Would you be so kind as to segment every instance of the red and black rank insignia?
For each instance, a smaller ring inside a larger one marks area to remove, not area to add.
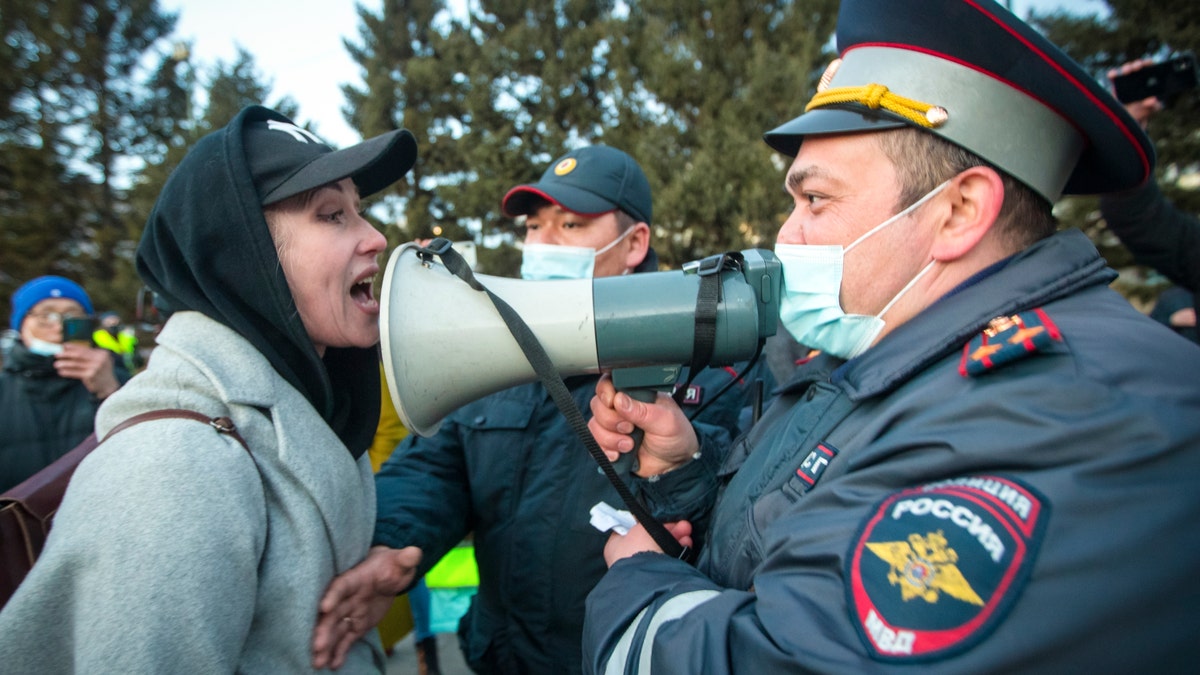
[[[1001,620],[1019,595],[1030,573],[1050,510],[1042,495],[1014,478],[998,476],[968,476],[897,492],[881,501],[866,520],[847,557],[848,599],[853,621],[870,653],[880,660],[931,660],[962,652],[986,637]]]
[[[1056,343],[1062,341],[1062,336],[1058,328],[1044,311],[1039,308],[1014,315],[994,318],[982,332],[973,338],[964,346],[959,371],[963,377],[983,375],[1004,365],[1048,349]]]
[[[815,485],[823,474],[826,468],[839,452],[836,448],[825,443],[819,443],[816,448],[809,453],[796,472],[797,477],[803,482],[805,491]]]

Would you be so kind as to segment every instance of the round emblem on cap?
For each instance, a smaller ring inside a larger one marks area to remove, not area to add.
[[[555,166],[554,171],[555,175],[559,176],[563,176],[574,170],[577,164],[575,158],[568,158],[561,161]]]
[[[935,106],[924,112],[925,119],[934,127],[939,127],[947,122],[949,118],[948,110],[940,106]]]

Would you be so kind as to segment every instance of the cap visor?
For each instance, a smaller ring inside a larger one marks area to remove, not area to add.
[[[509,191],[502,201],[502,210],[507,216],[512,217],[530,214],[534,197],[541,197],[573,213],[584,216],[597,216],[616,210],[619,206],[585,190],[569,186],[540,184],[518,186]]]
[[[358,188],[360,197],[364,198],[379,191],[403,177],[414,166],[417,155],[415,138],[407,129],[402,129],[389,132],[343,149],[321,155],[286,180],[264,197],[261,203],[268,205],[351,176]]]
[[[772,149],[789,156],[796,156],[804,136],[815,135],[878,131],[906,126],[908,123],[900,120],[887,113],[881,113],[877,116],[865,114],[859,110],[850,110],[831,107],[824,107],[806,113],[764,134],[764,140]]]

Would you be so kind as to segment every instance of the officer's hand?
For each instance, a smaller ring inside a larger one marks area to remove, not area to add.
[[[1163,109],[1163,103],[1156,97],[1152,96],[1139,101],[1125,103],[1124,107],[1139,125],[1146,128],[1151,117],[1157,112]],[[1114,78],[1134,72],[1155,63],[1152,59],[1141,59],[1126,63],[1115,69],[1108,71],[1107,76],[1111,85]]]
[[[361,563],[335,578],[330,584],[319,604],[319,612],[312,639],[313,665],[315,669],[330,668],[335,670],[341,667],[351,646],[383,619],[398,594],[411,584],[422,555],[421,549],[414,547],[395,549],[385,546],[374,546]]]
[[[617,561],[645,551],[661,552],[660,548],[639,522],[624,537],[614,532],[606,544],[604,553],[606,562],[609,568]],[[663,524],[682,546],[689,548],[693,545],[692,536],[692,526],[687,520]]]
[[[660,392],[655,403],[643,403],[615,390],[610,376],[606,374],[600,379],[590,406],[593,414],[588,427],[611,462],[634,448],[633,432],[636,427],[644,431],[644,438],[638,450],[638,475],[646,477],[663,473],[679,467],[688,462],[700,447],[693,427],[682,411],[670,396]]]
[[[55,357],[54,365],[58,374],[64,378],[80,380],[89,391],[97,398],[103,400],[120,388],[115,375],[113,357],[111,351],[79,343],[69,342],[63,344],[63,351]]]

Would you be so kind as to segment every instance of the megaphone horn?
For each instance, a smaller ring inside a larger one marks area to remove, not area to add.
[[[382,286],[380,323],[383,362],[390,393],[400,417],[410,431],[425,436],[435,433],[446,415],[465,404],[512,386],[538,380],[538,376],[490,299],[421,252],[426,250],[409,242],[394,251],[387,264]],[[599,373],[603,369],[691,363],[699,275],[682,270],[580,280],[528,281],[476,274],[477,281],[508,304],[527,324],[562,376]],[[742,269],[722,273],[720,298],[710,365],[727,365],[752,357],[761,341],[776,332],[781,275],[779,261],[767,250],[742,251]]]

